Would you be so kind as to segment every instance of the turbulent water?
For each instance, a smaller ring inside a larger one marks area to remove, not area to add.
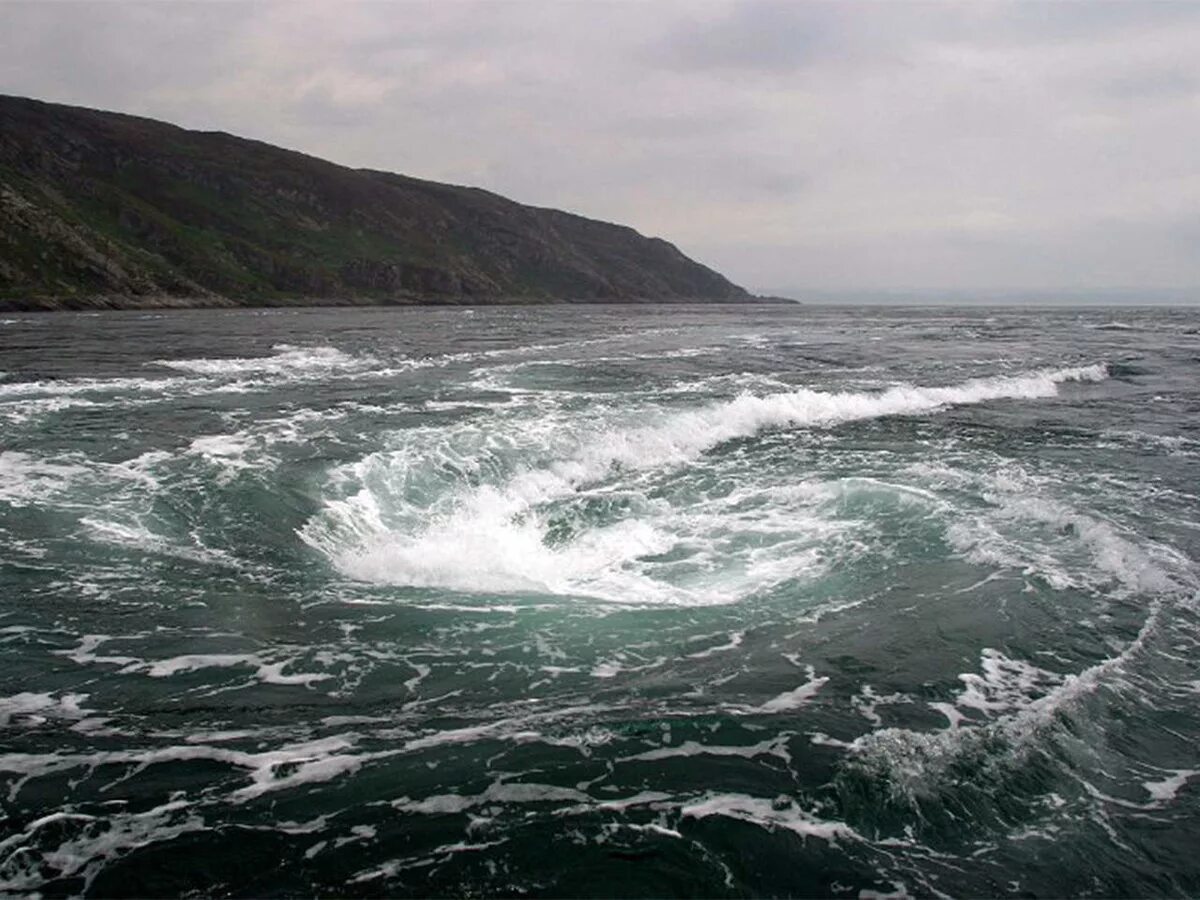
[[[211,311],[0,318],[0,892],[105,895],[1021,895],[1194,895],[1200,892],[1200,599],[1200,310],[865,310],[757,307]]]

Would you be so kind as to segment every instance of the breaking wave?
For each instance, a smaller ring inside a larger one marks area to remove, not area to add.
[[[360,369],[374,364],[375,360],[368,356],[355,356],[329,346],[303,347],[277,343],[273,348],[273,355],[261,357],[167,359],[154,360],[153,365],[204,376],[281,375],[309,373],[319,375],[347,369]]]
[[[78,336],[45,333],[47,352],[21,336],[0,393],[0,643],[10,687],[0,698],[0,786],[11,827],[0,842],[0,893],[337,892],[354,883],[379,894],[589,894],[600,870],[613,894],[823,895],[1195,895],[1198,591],[1194,347],[1177,337],[1193,316],[1124,312],[1137,332],[1086,329],[1116,314],[780,309],[365,311],[351,322],[338,311],[175,317],[84,322]]]
[[[628,482],[639,473],[685,466],[721,444],[772,429],[792,427],[818,428],[885,416],[914,415],[1001,399],[1052,398],[1064,382],[1100,381],[1108,376],[1106,366],[1100,364],[970,380],[956,385],[936,387],[895,386],[879,392],[825,392],[803,389],[763,396],[744,395],[696,409],[640,415],[640,420],[571,429],[567,453],[542,464],[527,465],[492,483],[458,483],[432,501],[410,496],[415,470],[425,463],[436,470],[446,459],[413,460],[411,453],[376,453],[334,474],[343,491],[300,529],[300,536],[350,578],[370,582],[467,591],[535,591],[593,596],[615,601],[687,604],[727,603],[788,578],[821,571],[828,554],[815,539],[845,537],[844,530],[814,517],[798,519],[789,540],[778,540],[770,553],[750,554],[724,578],[706,578],[703,590],[692,589],[645,560],[676,551],[691,538],[692,548],[718,540],[729,510],[721,510],[708,525],[696,523],[696,510],[672,508],[668,501],[653,500]],[[550,533],[551,506],[587,493],[615,476],[618,487],[631,493],[632,514],[555,540]],[[486,469],[477,459],[468,468]]]

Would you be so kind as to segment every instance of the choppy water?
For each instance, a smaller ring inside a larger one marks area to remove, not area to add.
[[[257,311],[8,317],[0,329],[0,891],[108,895],[235,894],[836,895],[1194,895],[1200,892],[1200,617],[1200,311],[709,309],[671,307]]]

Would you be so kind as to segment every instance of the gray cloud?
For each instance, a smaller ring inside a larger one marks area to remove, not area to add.
[[[1150,68],[1124,74],[1102,85],[1101,90],[1113,98],[1137,101],[1159,98],[1194,98],[1200,94],[1200,74],[1175,68],[1165,68],[1159,69]]]
[[[129,112],[265,140],[341,162],[485,187],[529,203],[566,208],[659,234],[751,287],[892,288],[1027,288],[1200,285],[1200,255],[1194,252],[1200,193],[1200,59],[1200,3],[924,3],[660,2],[126,3],[8,2],[0,3],[0,82],[6,92]]]
[[[754,2],[731,7],[702,18],[694,16],[685,18],[660,39],[646,48],[645,59],[653,64],[725,74],[740,70],[769,72],[794,70],[812,62],[825,52],[834,52],[837,40],[832,33],[835,18],[817,6],[783,2]]]

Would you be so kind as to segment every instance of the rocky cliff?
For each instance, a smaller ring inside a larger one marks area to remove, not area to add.
[[[194,132],[153,120],[0,95],[0,308],[16,309],[188,305],[267,305],[287,303],[408,303],[745,301],[751,295],[662,240],[644,237],[632,229],[553,210],[522,205],[483,190],[436,183],[383,172],[350,169],[295,152],[217,132]]]

